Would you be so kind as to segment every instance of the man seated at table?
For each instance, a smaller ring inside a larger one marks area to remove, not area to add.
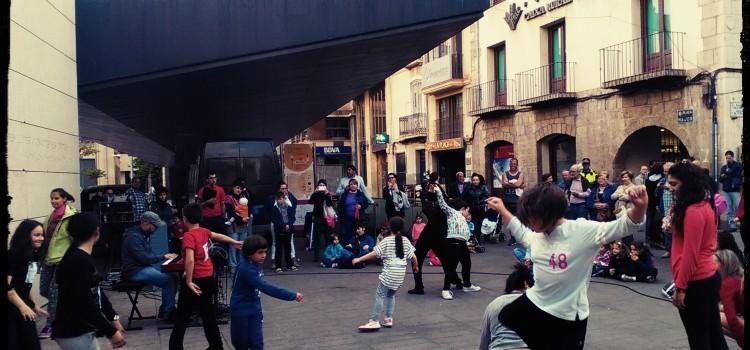
[[[158,319],[169,319],[170,314],[176,308],[176,296],[179,277],[177,273],[162,273],[160,265],[166,260],[174,258],[176,254],[170,253],[163,255],[157,255],[152,250],[149,237],[159,227],[165,224],[156,213],[147,210],[141,217],[139,225],[131,227],[124,235],[122,250],[122,261],[121,276],[123,280],[157,286],[161,288],[162,292],[161,304],[158,315]]]

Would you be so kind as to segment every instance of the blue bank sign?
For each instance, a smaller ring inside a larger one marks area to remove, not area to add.
[[[315,147],[316,155],[338,155],[351,154],[352,150],[350,146],[327,146],[325,147]]]

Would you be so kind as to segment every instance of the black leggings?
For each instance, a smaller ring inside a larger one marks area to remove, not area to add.
[[[414,273],[415,289],[420,290],[424,290],[424,286],[422,276],[422,268],[424,260],[431,249],[440,261],[444,272],[447,276],[448,271],[443,261],[447,260],[445,250],[444,239],[439,237],[435,238],[432,232],[423,232],[419,239],[417,241],[415,248],[416,249],[415,254],[417,258],[419,267],[418,272]]]
[[[455,281],[460,281],[456,269],[459,262],[462,268],[461,272],[463,280],[463,287],[469,287],[472,285],[470,280],[471,268],[471,258],[466,241],[452,238],[446,240],[446,257],[445,261],[441,260],[445,273],[443,290],[449,290],[451,283],[455,283]]]
[[[707,350],[728,349],[721,326],[718,304],[721,284],[721,277],[717,271],[713,276],[706,279],[689,282],[685,298],[685,308],[678,311],[688,337],[690,349],[705,349]]]
[[[504,307],[499,316],[500,322],[517,333],[531,349],[583,349],[584,345],[587,325],[587,319],[570,321],[555,317],[542,310],[531,302],[525,294]]]

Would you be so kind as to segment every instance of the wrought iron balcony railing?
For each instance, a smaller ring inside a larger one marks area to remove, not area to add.
[[[518,105],[534,105],[572,99],[575,98],[575,62],[556,62],[552,64],[539,67],[516,74],[516,78],[518,90]]]
[[[641,82],[664,78],[669,79],[678,79],[686,77],[684,66],[684,33],[678,32],[658,32],[600,49],[601,75],[602,86],[606,88],[618,88]]]
[[[399,117],[399,135],[402,140],[417,137],[427,137],[427,117],[425,113],[415,113],[410,115]]]
[[[514,80],[510,79],[502,79],[489,81],[469,87],[466,95],[469,100],[469,115],[481,115],[504,111],[513,111],[516,103],[516,88]]]

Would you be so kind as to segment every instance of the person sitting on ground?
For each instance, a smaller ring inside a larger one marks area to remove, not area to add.
[[[631,266],[634,262],[630,259],[630,255],[627,246],[624,242],[619,241],[611,244],[611,251],[608,269],[605,271],[604,276],[620,280],[622,275],[627,271],[631,270]]]
[[[508,277],[506,281],[505,294],[494,299],[486,308],[481,322],[480,350],[522,349],[528,348],[521,338],[513,331],[509,329],[500,322],[499,315],[503,308],[508,304],[514,301],[524,293],[529,288],[534,285],[534,281],[532,273],[529,267],[519,263],[514,266],[514,270]]]
[[[236,350],[263,349],[263,316],[260,296],[260,292],[282,300],[300,302],[304,299],[301,293],[293,291],[272,285],[262,279],[263,264],[267,255],[268,245],[266,240],[259,235],[252,235],[244,239],[242,246],[242,251],[245,258],[239,263],[230,301],[230,335],[232,344]]]
[[[415,246],[416,246],[418,240],[425,226],[423,214],[420,213],[415,216],[414,222],[411,229],[412,241]],[[429,250],[427,256],[429,260],[429,264],[432,266],[442,266],[440,261],[435,254],[433,250]]]
[[[166,260],[175,258],[178,254],[170,253],[159,255],[154,252],[151,246],[150,236],[160,227],[166,225],[157,214],[147,210],[141,216],[140,224],[131,228],[125,233],[122,246],[122,257],[121,278],[128,281],[158,286],[161,290],[161,302],[157,318],[162,319],[169,319],[176,306],[176,296],[180,277],[175,273],[162,273],[160,265]]]
[[[717,250],[725,249],[734,252],[739,260],[741,265],[743,266],[747,265],[745,259],[732,233],[725,231],[720,231],[717,235]]]
[[[405,277],[407,261],[411,260],[413,272],[418,269],[415,249],[408,240],[402,234],[404,223],[403,219],[397,216],[389,219],[390,234],[386,237],[369,253],[352,261],[354,265],[360,264],[364,261],[372,259],[379,258],[383,261],[383,267],[376,292],[374,306],[368,323],[359,327],[359,331],[377,331],[381,326],[380,317],[384,305],[385,308],[382,326],[390,329],[393,325],[393,316],[396,292],[403,283]]]
[[[470,237],[470,232],[468,223],[470,222],[470,208],[468,204],[462,201],[455,204],[458,209],[451,208],[446,202],[442,190],[439,186],[433,186],[436,193],[439,206],[447,217],[447,232],[445,244],[446,256],[446,260],[441,262],[445,268],[444,285],[441,294],[442,298],[446,300],[453,300],[453,294],[450,288],[452,284],[459,280],[456,270],[459,262],[462,268],[461,275],[463,282],[463,286],[462,290],[465,292],[476,292],[482,289],[478,286],[471,283],[471,257],[467,243]]]
[[[610,244],[601,245],[597,254],[594,258],[592,272],[592,276],[599,276],[603,274],[608,270],[610,262],[611,255],[611,251]]]
[[[743,269],[736,254],[730,250],[720,249],[715,254],[715,260],[722,278],[720,293],[721,306],[720,311],[721,322],[724,333],[729,335],[737,341],[740,348],[744,348],[744,315],[742,315],[744,308],[743,281]]]
[[[336,234],[332,234],[330,239],[331,243],[326,247],[324,251],[322,260],[320,264],[322,268],[323,267],[336,268],[343,262],[352,259],[352,254],[348,250],[344,249],[340,242],[339,236]]]
[[[531,267],[532,263],[531,262],[531,251],[529,248],[521,247],[514,247],[513,252],[513,254],[518,262],[523,264],[528,267]]]
[[[634,241],[630,246],[630,252],[629,256],[633,263],[630,266],[630,270],[625,272],[621,277],[621,280],[628,282],[653,282],[655,281],[658,270],[654,267],[653,256],[648,248],[642,241]]]
[[[345,247],[352,253],[355,258],[361,257],[371,252],[376,244],[375,240],[371,236],[366,234],[365,226],[359,222],[356,226],[356,235],[352,237]],[[364,265],[359,266],[355,265],[355,267],[363,267]]]
[[[488,200],[488,204],[500,213],[504,222],[508,222],[508,229],[518,242],[532,249],[533,270],[535,283],[525,294],[506,306],[500,313],[500,321],[519,335],[531,349],[550,349],[554,348],[583,349],[589,312],[587,292],[591,276],[591,263],[600,245],[634,233],[643,226],[647,199],[644,186],[635,187],[629,193],[631,200],[636,206],[624,216],[612,222],[598,222],[580,219],[576,220],[564,220],[567,203],[565,193],[556,186],[548,183],[543,183],[525,191],[518,204],[518,218],[506,209],[502,199],[494,197]]]

